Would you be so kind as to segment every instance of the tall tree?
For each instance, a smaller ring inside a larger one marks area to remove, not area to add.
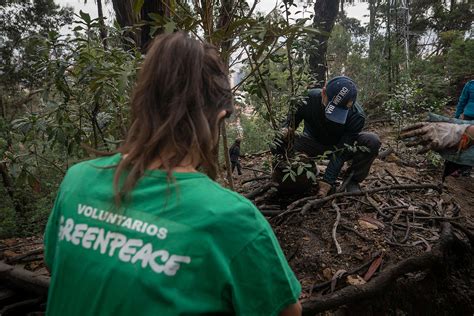
[[[309,64],[311,73],[314,77],[317,86],[322,86],[326,79],[327,63],[326,65],[327,42],[335,22],[339,9],[339,0],[316,0],[314,7],[314,12],[313,27],[321,32],[313,36],[311,40],[312,44],[309,50]]]
[[[103,11],[102,4],[102,0],[95,0],[97,1],[97,5],[99,21],[100,31],[100,35],[104,48],[107,48],[107,33],[105,25]]]
[[[369,0],[369,22],[368,26],[369,38],[369,58],[373,59],[374,49],[374,41],[377,30],[376,27],[376,19],[377,9],[380,1],[378,0]]]
[[[132,38],[136,44],[136,46],[141,48],[142,51],[145,51],[148,44],[152,37],[150,25],[152,18],[150,14],[156,14],[164,18],[169,18],[171,15],[170,6],[170,0],[142,0],[140,6],[135,5],[141,1],[130,0],[112,0],[113,7],[116,17],[117,23],[123,28],[135,26],[139,21],[143,22],[141,27],[134,32],[129,32],[128,36]]]

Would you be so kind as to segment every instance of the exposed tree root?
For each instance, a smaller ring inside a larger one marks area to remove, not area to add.
[[[263,194],[273,187],[277,185],[272,182],[269,182],[259,187],[255,190],[243,195],[248,199],[252,199],[258,196]]]
[[[395,265],[389,267],[384,270],[376,277],[371,281],[365,284],[356,286],[348,286],[332,294],[308,300],[303,303],[303,315],[313,315],[320,312],[337,308],[343,305],[348,305],[353,304],[365,299],[379,295],[382,291],[392,284],[400,277],[408,273],[418,271],[430,269],[438,265],[442,264],[446,253],[457,240],[453,234],[450,223],[443,223],[442,228],[443,226],[440,242],[431,252],[424,253],[420,256],[408,258]]]

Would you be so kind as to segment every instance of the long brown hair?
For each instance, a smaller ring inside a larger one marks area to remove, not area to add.
[[[232,97],[227,70],[215,47],[188,37],[184,32],[178,32],[173,34],[161,35],[155,38],[148,51],[140,71],[131,101],[132,123],[125,141],[117,150],[125,155],[116,168],[114,179],[114,187],[118,204],[129,193],[153,162],[160,160],[160,169],[165,170],[170,178],[172,169],[180,165],[186,157],[192,156],[197,158],[210,177],[214,178],[217,170],[216,153],[218,142],[220,122],[218,122],[218,113],[225,109],[229,115],[233,110]],[[124,171],[126,171],[126,178],[121,181]]]

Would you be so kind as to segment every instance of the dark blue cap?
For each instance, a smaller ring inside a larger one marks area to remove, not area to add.
[[[326,93],[329,101],[325,108],[325,112],[326,118],[334,122],[341,124],[345,124],[348,115],[349,109],[347,105],[351,100],[355,102],[357,95],[357,88],[353,80],[348,77],[343,76],[339,76],[332,79],[326,84]]]

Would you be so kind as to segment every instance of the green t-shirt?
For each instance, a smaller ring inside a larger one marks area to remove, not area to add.
[[[118,154],[81,163],[70,168],[61,186],[45,231],[45,260],[52,274],[48,300],[47,315],[193,315],[206,314],[276,315],[285,307],[296,302],[301,290],[300,284],[289,267],[269,224],[253,204],[241,196],[221,187],[202,173],[174,173],[175,182],[168,183],[165,172],[158,170],[149,171],[138,182],[125,206],[117,210],[114,206],[113,178],[115,169],[110,167],[118,163],[122,156]]]

